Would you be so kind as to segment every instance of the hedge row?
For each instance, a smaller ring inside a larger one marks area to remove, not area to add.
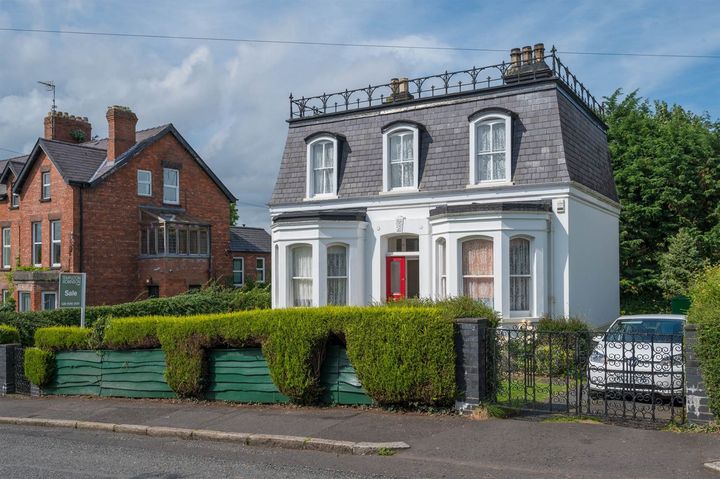
[[[697,279],[690,293],[692,301],[688,314],[688,320],[697,325],[697,333],[698,341],[696,345],[696,351],[709,397],[709,407],[716,417],[720,417],[720,265],[708,269]]]
[[[20,338],[18,329],[13,326],[8,325],[4,324],[0,324],[0,344],[7,344],[18,343]]]
[[[86,323],[91,327],[98,318],[107,317],[127,317],[159,315],[178,316],[219,313],[258,308],[270,308],[270,292],[262,287],[245,291],[211,288],[202,291],[183,294],[171,297],[151,299],[109,306],[87,307],[86,312]],[[80,309],[68,309],[25,312],[0,311],[0,322],[14,326],[19,330],[21,343],[31,345],[35,329],[52,326],[75,326],[80,324]]]
[[[259,310],[222,314],[181,317],[156,316],[111,319],[104,329],[103,341],[95,347],[114,349],[131,349],[161,347],[166,355],[166,381],[177,394],[184,397],[201,397],[207,385],[207,351],[212,348],[261,346],[274,383],[282,393],[299,403],[314,403],[322,393],[319,378],[326,345],[331,337],[335,336],[345,343],[348,356],[369,396],[379,404],[400,404],[419,403],[437,405],[451,405],[455,398],[455,358],[453,317],[482,315],[496,320],[495,315],[482,305],[463,299],[428,306],[423,304],[364,307],[297,308],[282,310]],[[26,363],[28,377],[34,381],[50,381],[52,372],[32,370],[46,364],[46,353],[61,349],[83,349],[89,347],[93,335],[78,328],[54,328],[36,332],[37,352],[31,354],[31,364]]]

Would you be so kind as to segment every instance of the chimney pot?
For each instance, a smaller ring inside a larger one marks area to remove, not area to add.
[[[532,63],[532,47],[530,46],[524,46],[522,49],[522,61],[523,65],[528,65]]]
[[[518,68],[520,67],[521,57],[521,49],[519,48],[513,48],[510,53],[511,65],[512,68]]]
[[[136,131],[137,117],[129,108],[124,106],[115,105],[108,108],[106,115],[108,123],[108,137],[107,162],[113,162],[120,156],[132,147],[136,142]]]
[[[545,51],[544,44],[542,43],[536,43],[534,46],[534,61],[537,63],[544,61]]]

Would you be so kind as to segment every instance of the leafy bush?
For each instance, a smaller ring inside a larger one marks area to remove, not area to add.
[[[39,329],[35,333],[35,344],[38,348],[49,351],[84,349],[89,348],[89,340],[92,333],[91,329],[72,326],[57,326]]]
[[[716,416],[720,418],[720,265],[708,269],[700,276],[691,288],[690,293],[692,302],[688,315],[688,320],[697,325],[697,335],[698,341],[695,348],[709,396],[709,407]]]
[[[451,404],[455,396],[455,369],[454,326],[447,309],[416,306],[410,307],[344,307],[298,308],[279,310],[256,310],[223,314],[176,317],[155,316],[111,319],[105,329],[104,346],[116,349],[146,348],[160,346],[166,354],[166,378],[171,388],[180,396],[201,397],[206,386],[206,351],[212,348],[261,346],[273,381],[280,391],[297,403],[312,403],[322,394],[319,378],[326,345],[332,335],[346,342],[349,358],[368,394],[379,403],[419,403],[443,405]],[[55,343],[48,341],[43,346],[52,347]]]
[[[0,324],[0,344],[8,344],[19,343],[20,339],[19,333],[18,329],[13,326],[2,324]]]
[[[24,371],[26,376],[31,383],[41,387],[47,385],[52,379],[54,372],[55,356],[53,352],[44,350],[37,348],[26,348],[24,351]]]
[[[427,307],[438,308],[447,319],[469,318],[481,318],[489,320],[489,327],[497,327],[501,318],[499,314],[491,308],[481,302],[465,296],[460,296],[439,300],[413,298],[400,300],[387,303],[387,306],[394,307]]]
[[[543,374],[558,376],[569,374],[582,373],[585,363],[592,349],[592,333],[586,322],[574,317],[562,317],[558,318],[544,317],[534,326],[537,333],[535,357],[537,371]]]
[[[233,311],[238,311],[258,309],[269,309],[271,306],[271,292],[269,288],[259,287],[255,287],[247,290],[241,290],[236,293],[232,301],[231,306]]]

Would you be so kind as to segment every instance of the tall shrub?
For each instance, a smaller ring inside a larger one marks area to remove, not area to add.
[[[696,351],[709,396],[709,407],[716,416],[720,418],[720,265],[708,269],[700,275],[690,290],[692,301],[688,316],[689,321],[697,325],[697,333],[698,341],[696,345]]]

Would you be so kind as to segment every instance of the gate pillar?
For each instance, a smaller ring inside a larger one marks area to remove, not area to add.
[[[479,318],[460,318],[455,320],[456,381],[458,392],[458,396],[456,400],[456,409],[461,412],[470,410],[487,398],[486,348],[488,320]]]
[[[687,422],[697,424],[706,424],[715,420],[713,413],[709,409],[707,392],[700,368],[698,359],[694,350],[697,340],[697,330],[695,324],[686,324],[684,338],[686,394],[685,402]]]
[[[0,347],[0,395],[11,394],[15,392],[15,371],[16,367],[15,362],[15,349],[21,347],[19,344],[2,344]]]

